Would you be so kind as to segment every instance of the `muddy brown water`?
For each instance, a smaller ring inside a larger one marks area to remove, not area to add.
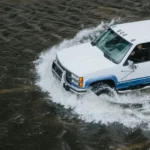
[[[150,141],[149,139],[140,128],[130,129],[116,123],[108,125],[103,125],[90,123],[86,123],[75,116],[70,118],[66,117],[66,114],[70,114],[70,110],[64,109],[62,106],[55,104],[50,100],[48,105],[46,101],[49,98],[47,92],[42,92],[40,88],[35,85],[36,78],[35,67],[33,63],[39,56],[42,51],[60,42],[66,38],[71,38],[79,31],[84,28],[93,27],[97,25],[102,21],[110,21],[116,18],[121,18],[122,22],[126,21],[139,20],[150,18],[150,2],[146,0],[141,1],[137,0],[129,1],[131,0],[84,0],[80,1],[74,0],[23,0],[1,0],[0,3],[0,150],[72,150],[103,150],[107,149],[118,150],[135,150],[140,149],[145,150],[150,148]]]

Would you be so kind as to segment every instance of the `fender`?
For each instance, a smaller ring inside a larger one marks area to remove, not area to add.
[[[117,77],[113,75],[109,75],[107,76],[101,76],[94,78],[92,78],[86,81],[85,84],[85,88],[88,88],[90,84],[94,83],[95,82],[107,80],[112,80],[115,84],[115,88],[118,82]]]

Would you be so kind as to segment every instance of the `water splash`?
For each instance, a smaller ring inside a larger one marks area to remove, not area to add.
[[[122,95],[120,96],[116,94],[115,98],[111,98],[106,96],[102,96],[98,97],[92,93],[88,93],[84,96],[78,99],[76,95],[66,91],[62,88],[60,83],[53,77],[51,70],[52,61],[55,59],[55,54],[64,48],[68,48],[68,47],[80,44],[84,42],[90,42],[89,35],[95,36],[96,34],[100,34],[104,30],[106,25],[109,26],[115,23],[114,19],[111,22],[106,24],[102,23],[94,28],[86,29],[79,32],[73,39],[69,40],[65,40],[61,43],[49,49],[45,52],[41,54],[39,58],[35,63],[37,74],[39,77],[36,84],[41,87],[43,91],[49,92],[53,102],[63,105],[65,109],[71,108],[74,114],[78,114],[79,118],[87,122],[93,122],[98,123],[100,122],[106,124],[117,122],[122,124],[125,126],[133,128],[139,126],[143,124],[150,129],[150,105],[148,102],[150,101],[149,94],[140,92],[133,94]],[[128,104],[131,103],[137,103],[142,104],[142,108],[138,108],[128,107],[124,108],[119,104]],[[113,103],[117,103],[117,105],[111,104]]]

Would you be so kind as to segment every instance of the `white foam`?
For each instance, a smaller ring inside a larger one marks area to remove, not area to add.
[[[55,58],[55,56],[56,52],[64,48],[79,44],[82,42],[88,42],[89,40],[88,36],[102,30],[105,24],[104,25],[103,23],[98,26],[94,28],[88,29],[83,30],[78,33],[73,39],[69,40],[65,40],[61,43],[58,45],[54,46],[46,51],[47,52],[42,53],[37,61],[35,61],[36,69],[38,77],[39,75],[39,80],[37,81],[37,85],[40,86],[43,91],[47,91],[49,92],[53,102],[63,105],[65,109],[71,108],[73,109],[73,113],[78,114],[79,118],[82,119],[87,122],[93,122],[97,123],[100,122],[105,124],[117,122],[121,123],[125,126],[133,128],[134,127],[141,125],[143,123],[147,123],[149,128],[150,126],[150,116],[146,114],[150,110],[150,106],[147,102],[142,108],[143,109],[123,108],[119,106],[121,105],[114,105],[109,102],[115,102],[124,104],[129,103],[140,103],[142,104],[146,102],[146,100],[150,100],[149,95],[140,93],[136,94],[131,94],[120,96],[116,95],[116,97],[112,99],[106,96],[102,96],[98,97],[96,96],[92,93],[88,93],[84,96],[78,99],[75,94],[66,91],[62,88],[60,83],[55,79],[54,78],[51,72],[51,68],[52,62]],[[114,21],[112,21],[109,25],[114,23]]]

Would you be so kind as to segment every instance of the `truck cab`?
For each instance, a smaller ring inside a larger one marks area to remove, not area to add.
[[[150,20],[144,20],[146,21],[141,21],[119,24],[112,26],[107,30],[99,37],[95,40],[91,42],[85,43],[68,48],[64,49],[60,51],[56,54],[56,58],[53,62],[52,67],[52,72],[55,77],[60,81],[61,81],[63,86],[66,90],[71,91],[77,94],[83,94],[87,92],[90,88],[94,89],[95,93],[99,95],[105,91],[108,91],[108,89],[112,88],[118,92],[121,92],[129,90],[133,90],[141,88],[149,87],[150,83],[150,72],[149,68],[150,64]]]

